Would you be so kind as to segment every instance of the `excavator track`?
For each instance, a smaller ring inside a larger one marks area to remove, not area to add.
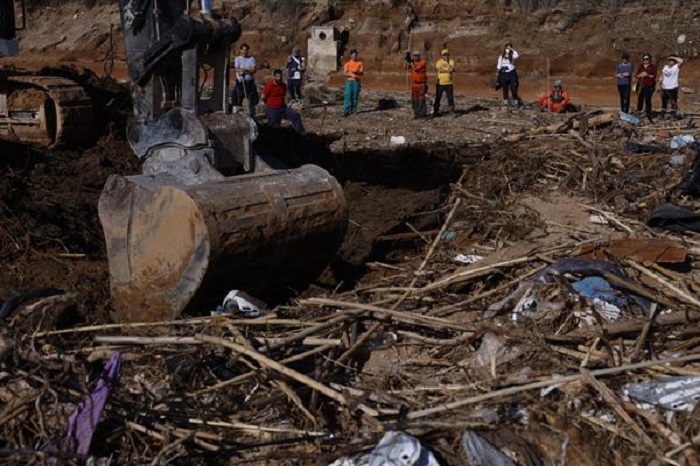
[[[78,143],[89,138],[93,130],[93,109],[91,101],[85,90],[75,82],[65,78],[44,76],[14,76],[1,83],[7,90],[0,95],[0,138],[48,147],[60,147]]]

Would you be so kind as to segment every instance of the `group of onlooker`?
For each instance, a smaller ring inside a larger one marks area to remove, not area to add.
[[[621,62],[617,65],[616,74],[618,91],[620,96],[620,107],[622,112],[629,113],[631,94],[633,90],[637,92],[637,114],[644,112],[650,122],[653,122],[652,97],[655,91],[661,93],[661,117],[678,118],[678,112],[679,73],[684,60],[676,55],[669,56],[659,76],[657,68],[652,62],[652,57],[649,53],[645,53],[642,58],[642,62],[635,71],[634,65],[630,61],[630,54],[624,53],[621,57]],[[670,102],[671,112],[667,113]]]
[[[286,105],[288,94],[291,100],[302,100],[302,81],[306,66],[306,59],[302,56],[298,47],[294,47],[286,63],[287,83],[284,83],[282,69],[275,69],[270,80],[265,85],[261,96],[259,97],[254,78],[258,66],[248,44],[244,43],[240,48],[241,54],[235,58],[236,81],[232,96],[232,104],[239,106],[246,104],[251,115],[261,99],[265,104],[265,112],[269,123],[273,126],[278,126],[283,118],[289,120],[297,131],[303,134],[305,130],[299,113]],[[622,112],[629,113],[632,93],[637,92],[637,113],[646,115],[648,121],[653,122],[652,97],[655,92],[661,93],[661,117],[678,118],[679,70],[685,60],[675,55],[671,55],[659,73],[649,53],[644,53],[641,64],[635,69],[628,53],[623,53],[616,69],[616,79]],[[447,99],[449,113],[455,113],[453,81],[455,70],[455,60],[450,57],[449,49],[443,48],[434,66],[437,77],[432,115],[428,115],[426,96],[428,89],[428,66],[418,50],[406,54],[404,68],[410,72],[412,109],[414,118],[431,118],[439,115],[443,94]],[[519,87],[517,64],[520,56],[509,42],[498,57],[496,64],[497,76],[495,88],[503,90],[503,105],[523,108],[523,102],[518,93]],[[345,79],[343,106],[343,115],[348,116],[357,113],[362,80],[365,70],[357,49],[350,49],[350,59],[342,66]],[[539,108],[546,111],[561,113],[577,109],[571,103],[569,93],[563,86],[561,79],[555,79],[551,88],[537,100]],[[666,113],[670,105],[670,113]]]
[[[283,118],[291,122],[294,128],[301,134],[305,134],[305,130],[300,113],[287,106],[287,93],[293,101],[302,99],[302,80],[306,67],[306,59],[302,56],[298,47],[294,47],[292,53],[288,58],[286,66],[287,74],[287,84],[283,83],[283,69],[273,69],[272,78],[268,80],[264,87],[262,94],[259,96],[254,76],[258,69],[258,65],[254,57],[250,55],[250,46],[244,42],[240,47],[240,55],[236,56],[234,63],[236,78],[231,100],[233,106],[247,107],[246,109],[250,115],[254,115],[256,107],[261,99],[265,104],[265,112],[268,122],[272,126],[279,126]]]

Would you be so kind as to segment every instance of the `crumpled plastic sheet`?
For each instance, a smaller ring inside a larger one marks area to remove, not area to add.
[[[515,291],[501,300],[490,305],[485,314],[487,318],[495,316],[513,303],[518,303],[518,311],[522,305],[519,301],[534,289],[543,284],[554,282],[553,276],[570,273],[585,276],[601,276],[605,274],[613,275],[626,279],[624,272],[613,264],[597,259],[575,258],[565,258],[557,261],[526,280],[520,283]],[[630,297],[648,313],[651,304],[649,300],[630,293]],[[551,303],[541,303],[545,307],[551,307]],[[540,303],[533,303],[539,307]]]
[[[625,305],[627,301],[624,296],[615,290],[613,288],[608,281],[601,277],[595,276],[590,276],[573,283],[572,287],[576,290],[579,295],[592,299],[599,299],[615,306],[619,308]]]
[[[462,436],[462,446],[470,465],[479,466],[516,466],[512,460],[489,442],[472,430],[466,430]]]
[[[101,413],[114,386],[120,369],[121,357],[121,352],[114,352],[105,366],[94,390],[88,398],[82,402],[69,418],[68,423],[64,428],[61,437],[49,443],[43,450],[50,452],[55,452],[71,456],[76,455],[84,455],[88,453],[94,432],[98,424]]]
[[[235,312],[246,318],[254,318],[265,314],[267,310],[267,305],[261,301],[240,290],[231,290],[224,299],[222,305],[217,308],[217,312],[222,313],[226,313]]]
[[[419,440],[401,431],[387,431],[383,437],[371,453],[341,458],[332,463],[330,466],[441,466],[438,462],[430,450],[422,446]]]
[[[700,377],[674,377],[662,380],[626,384],[623,389],[628,396],[636,401],[661,407],[667,410],[676,411],[692,411],[700,398]]]

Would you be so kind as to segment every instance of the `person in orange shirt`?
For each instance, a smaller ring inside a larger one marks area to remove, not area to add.
[[[405,63],[405,69],[410,70],[411,78],[411,98],[414,115],[414,119],[427,117],[426,99],[426,95],[428,87],[427,80],[427,65],[425,61],[421,59],[421,55],[419,51],[413,51],[409,60],[407,55]]]
[[[361,78],[364,73],[364,70],[362,61],[358,60],[358,52],[355,48],[350,51],[350,60],[344,64],[344,73],[346,77],[343,107],[343,117],[357,112],[357,108],[361,86]]]
[[[552,88],[548,94],[544,94],[540,97],[538,102],[541,109],[556,113],[564,113],[568,110],[570,102],[568,91],[563,88],[561,80],[556,79],[553,84]]]

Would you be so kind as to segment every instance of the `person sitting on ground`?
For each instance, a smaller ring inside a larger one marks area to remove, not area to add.
[[[414,119],[423,118],[427,117],[426,94],[428,89],[427,78],[427,65],[425,61],[421,59],[421,53],[417,50],[412,52],[410,58],[407,54],[404,66],[406,70],[410,70],[411,82],[411,99],[414,115]]]
[[[283,73],[281,69],[275,69],[273,72],[273,78],[266,83],[261,98],[266,105],[265,113],[270,126],[275,127],[279,126],[283,118],[291,122],[295,130],[302,135],[306,133],[300,114],[287,106],[285,99],[287,91],[287,87],[282,80]]]
[[[684,60],[677,56],[671,54],[668,58],[667,64],[663,68],[658,81],[662,102],[661,115],[664,120],[667,116],[666,112],[670,100],[671,106],[670,118],[675,119],[678,117],[678,101],[679,79],[679,72]]]
[[[361,78],[364,73],[363,62],[358,59],[359,53],[357,49],[352,49],[350,52],[350,60],[344,64],[344,74],[346,77],[343,106],[343,116],[347,116],[351,114],[357,113],[358,102],[361,89]]]
[[[562,82],[560,79],[556,79],[553,84],[553,86],[548,93],[542,95],[539,99],[538,103],[541,110],[548,111],[555,113],[564,113],[569,110],[570,100],[569,95],[567,90],[563,88]]]

